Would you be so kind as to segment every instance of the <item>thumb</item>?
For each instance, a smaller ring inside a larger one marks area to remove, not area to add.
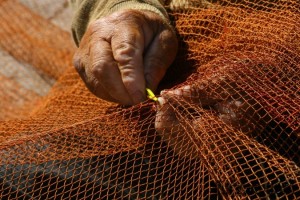
[[[171,64],[176,56],[178,45],[176,36],[174,32],[170,28],[166,28],[157,34],[147,48],[144,58],[144,71],[145,79],[147,87],[154,91],[155,91],[159,83],[164,76],[168,68]]]

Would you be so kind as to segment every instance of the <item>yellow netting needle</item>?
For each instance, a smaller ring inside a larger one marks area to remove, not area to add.
[[[158,101],[158,99],[152,91],[148,88],[146,88],[147,96],[148,98],[154,101]]]

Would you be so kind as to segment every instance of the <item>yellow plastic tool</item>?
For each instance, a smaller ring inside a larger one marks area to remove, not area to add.
[[[152,89],[146,88],[147,96],[148,98],[154,101],[158,101],[158,99],[155,95],[151,90]]]

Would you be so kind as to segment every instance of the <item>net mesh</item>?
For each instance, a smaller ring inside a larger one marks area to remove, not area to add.
[[[46,96],[19,83],[16,77],[0,74],[0,109],[0,198],[5,199],[174,199],[253,199],[257,198],[282,199],[295,199],[300,197],[300,64],[300,3],[296,0],[269,0],[211,1],[205,9],[199,1],[188,1],[188,9],[168,8],[170,17],[176,29],[180,43],[178,55],[160,86],[162,100],[158,103],[147,101],[132,107],[124,107],[98,99],[89,93],[72,66],[71,60],[75,49],[69,34],[15,0],[0,0],[0,48],[9,56],[17,60],[6,70],[16,73],[12,66],[19,65],[32,70],[52,88]],[[45,87],[44,83],[34,87]]]

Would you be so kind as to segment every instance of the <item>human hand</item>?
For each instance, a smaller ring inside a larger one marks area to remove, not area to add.
[[[182,110],[178,107],[184,107],[185,98],[189,95],[190,90],[186,90],[183,88],[178,88],[178,89],[166,91],[162,91],[160,97],[158,97],[157,106],[157,111],[155,121],[155,128],[161,138],[179,157],[183,158],[187,157],[195,159],[198,157],[197,148],[193,143],[193,139],[189,137],[188,133],[190,132],[193,125],[193,120],[184,119],[180,112]],[[187,123],[191,122],[191,124]]]
[[[175,33],[169,25],[156,13],[149,11],[126,10],[114,13],[93,22],[89,25],[86,32],[74,57],[74,66],[90,91],[102,99],[126,105],[131,105],[136,104],[146,99],[145,88],[147,87],[154,91],[165,74],[167,69],[174,59],[177,52],[177,41]]]
[[[261,71],[261,63],[267,63],[271,66],[276,66],[277,60],[266,58],[262,60],[257,58],[257,54],[252,54],[238,51],[227,55],[223,55],[214,59],[207,65],[202,66],[198,69],[198,73],[191,76],[184,84],[185,85],[172,90],[161,91],[161,95],[158,99],[159,103],[155,124],[156,129],[159,133],[172,131],[172,129],[180,124],[185,127],[184,121],[190,123],[200,118],[201,112],[205,111],[216,117],[224,123],[248,135],[256,131],[256,127],[260,127],[266,125],[262,117],[270,118],[263,107],[259,99],[253,98],[252,94],[257,91],[260,86],[250,81],[256,81],[246,77],[254,77],[265,76]],[[178,119],[179,113],[184,110],[188,111],[187,117],[193,117],[193,120]],[[195,113],[190,113],[192,111]]]
[[[232,136],[230,132],[234,135],[233,130],[241,131],[245,134],[249,135],[254,131],[256,126],[260,120],[260,115],[265,116],[264,111],[254,99],[248,98],[246,94],[239,90],[239,86],[233,82],[229,84],[229,78],[221,75],[220,69],[219,73],[207,73],[208,77],[196,81],[192,84],[188,84],[177,89],[162,91],[158,101],[157,112],[155,122],[155,128],[161,137],[173,150],[177,155],[183,158],[187,157],[195,159],[199,157],[199,147],[205,143],[204,139],[217,134],[222,135],[223,140],[228,142]],[[232,149],[235,153],[235,144],[231,144]],[[214,145],[209,148],[214,148],[219,145]],[[259,109],[259,114],[254,111]]]

